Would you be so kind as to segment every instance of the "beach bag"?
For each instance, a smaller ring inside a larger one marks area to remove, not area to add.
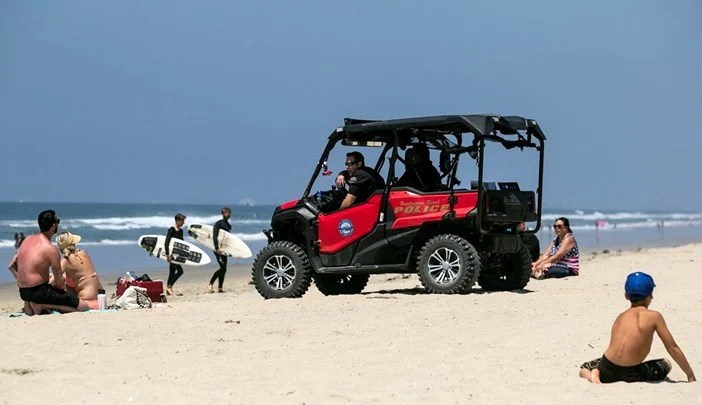
[[[152,302],[147,293],[147,289],[134,286],[129,286],[120,297],[116,300],[115,304],[121,308],[127,310],[131,309],[148,308],[152,308]]]
[[[116,287],[116,296],[118,297],[124,294],[124,291],[130,286],[134,286],[143,288],[147,290],[147,293],[152,302],[165,302],[165,298],[163,284],[162,280],[141,281],[133,280],[128,280],[124,278],[119,278]]]

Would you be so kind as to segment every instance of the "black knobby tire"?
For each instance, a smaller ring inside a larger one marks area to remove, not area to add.
[[[370,276],[366,274],[345,275],[329,274],[318,274],[320,273],[314,275],[314,282],[320,292],[327,296],[332,295],[348,295],[361,293],[367,284]]]
[[[521,290],[527,285],[530,279],[532,260],[528,249],[525,245],[521,245],[519,252],[512,254],[491,255],[491,258],[483,260],[483,270],[478,279],[478,283],[482,289],[489,291],[504,291]]]
[[[479,254],[469,242],[459,236],[451,234],[444,234],[435,237],[426,242],[418,255],[417,270],[421,283],[428,292],[446,294],[465,293],[470,292],[480,272],[481,266]]]
[[[263,248],[259,253],[254,261],[252,268],[252,278],[256,289],[263,298],[297,298],[303,296],[310,286],[313,272],[307,254],[296,244],[286,241],[275,241]]]

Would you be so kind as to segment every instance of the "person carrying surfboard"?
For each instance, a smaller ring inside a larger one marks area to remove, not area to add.
[[[216,280],[218,280],[218,292],[220,293],[224,292],[223,288],[223,284],[227,268],[227,254],[220,249],[218,238],[220,230],[231,232],[231,226],[228,221],[231,216],[231,210],[228,206],[221,209],[222,218],[215,223],[213,230],[214,253],[218,262],[219,266],[218,270],[214,273],[209,283],[208,288],[209,292],[213,294],[214,290],[213,285]]]
[[[178,279],[184,273],[182,266],[179,264],[172,262],[173,257],[169,251],[169,245],[172,238],[183,240],[183,228],[186,216],[180,213],[175,215],[175,225],[168,230],[165,243],[165,251],[167,259],[169,263],[169,276],[167,282],[166,292],[169,296],[173,294],[173,286]]]

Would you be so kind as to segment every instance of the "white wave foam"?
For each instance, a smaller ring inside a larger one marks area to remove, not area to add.
[[[116,231],[133,230],[155,228],[167,229],[174,224],[174,218],[170,216],[144,216],[140,217],[121,217],[70,219],[62,219],[61,226],[69,229],[92,228],[99,230]],[[37,228],[36,220],[5,220],[0,222],[0,226],[5,226],[18,229]],[[197,216],[187,217],[186,224],[192,223],[213,224],[221,218],[220,214],[211,216]],[[230,219],[234,227],[238,225],[269,225],[271,220],[254,219]]]
[[[252,219],[232,219],[234,220],[229,220],[233,223],[233,227],[235,225],[257,225],[255,224],[264,225],[270,225],[271,221],[270,220]]]
[[[581,211],[575,210],[574,213],[560,213],[556,214],[552,213],[546,214],[542,214],[542,220],[554,220],[560,217],[565,217],[571,221],[586,221],[607,220],[612,221],[635,220],[664,220],[668,219],[675,220],[698,220],[702,219],[702,213],[658,213],[628,212],[606,213],[595,211],[588,213]]]
[[[116,240],[105,239],[95,242],[96,241],[90,242],[85,242],[81,241],[79,245],[88,246],[109,246],[128,245],[132,245],[132,244],[136,245],[137,241],[135,240]]]
[[[596,230],[606,232],[621,230],[627,230],[645,228],[655,228],[660,226],[660,222],[656,221],[641,221],[637,222],[617,223],[610,223],[606,222],[597,227],[593,224],[581,225],[571,225],[571,229],[583,231],[594,231]],[[698,226],[702,225],[702,220],[690,220],[676,221],[673,220],[669,221],[664,221],[663,228],[673,227],[677,228],[682,227]]]
[[[123,240],[104,239],[97,241],[89,241],[83,240],[78,244],[81,246],[103,246],[136,245],[138,239],[130,240]],[[241,239],[243,241],[264,241],[268,239],[263,233],[235,233],[234,235]],[[0,239],[0,248],[14,248],[14,240]],[[188,236],[186,236],[186,240],[194,242],[197,242]]]
[[[267,237],[262,233],[250,234],[246,234],[234,233],[233,235],[238,237],[239,238],[243,241],[262,241],[267,240]]]
[[[15,244],[14,240],[0,240],[0,248],[10,248],[10,247],[14,248],[14,244]]]

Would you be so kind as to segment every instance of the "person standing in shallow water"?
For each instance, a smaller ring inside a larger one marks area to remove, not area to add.
[[[18,253],[15,254],[8,265],[8,268],[12,274],[16,281],[17,278],[17,263]],[[14,238],[15,236],[15,247],[16,251],[18,251],[25,238],[24,233],[15,233]]]
[[[179,213],[174,216],[175,221],[175,225],[169,228],[166,236],[165,245],[165,251],[167,259],[169,263],[169,276],[167,281],[166,294],[170,295],[174,294],[173,290],[173,286],[177,280],[181,277],[184,272],[182,266],[179,264],[172,262],[173,258],[169,249],[170,242],[172,238],[183,240],[183,228],[186,216],[180,213]]]
[[[218,292],[220,293],[224,292],[223,288],[223,284],[227,268],[227,255],[222,251],[218,241],[219,232],[222,230],[229,232],[231,231],[231,226],[228,221],[231,216],[231,210],[228,206],[221,209],[222,219],[216,222],[213,228],[213,241],[215,250],[213,250],[220,268],[213,274],[208,286],[208,291],[213,294],[214,290],[213,284],[218,279]]]

